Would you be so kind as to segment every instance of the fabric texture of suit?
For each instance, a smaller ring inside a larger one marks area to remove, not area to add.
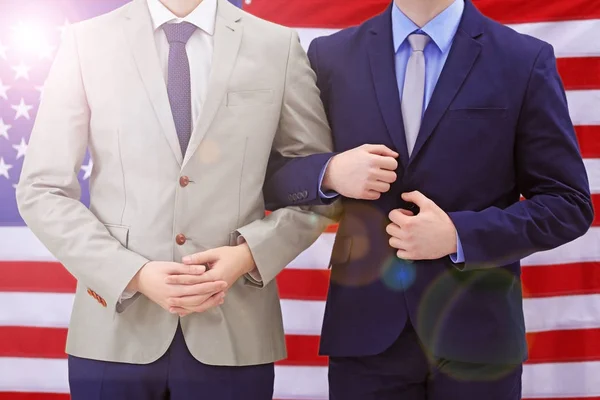
[[[318,237],[336,210],[332,207],[289,207],[266,216],[262,191],[270,153],[291,157],[331,151],[331,136],[310,65],[294,31],[252,17],[223,0],[219,0],[214,39],[214,53],[207,97],[184,158],[180,149],[154,39],[150,16],[145,0],[136,0],[115,11],[72,26],[66,33],[45,87],[45,93],[30,141],[17,194],[20,212],[31,229],[78,280],[66,351],[76,357],[105,361],[145,364],[158,360],[171,345],[180,317],[166,311],[141,294],[119,305],[118,300],[133,276],[149,261],[179,261],[186,255],[221,246],[236,245],[241,234],[248,243],[263,281],[259,285],[243,277],[230,288],[224,305],[182,318],[181,327],[191,354],[204,364],[237,366],[269,363],[286,357],[281,311],[274,278],[283,268]],[[80,188],[76,176],[88,146],[95,165],[90,181],[90,209],[79,202]],[[318,189],[316,185],[302,189],[314,196]]]
[[[336,357],[369,356],[382,353],[394,343],[410,320],[430,356],[469,363],[520,364],[527,356],[519,260],[535,252],[551,249],[585,234],[593,218],[588,181],[569,114],[564,89],[558,75],[551,45],[514,31],[483,16],[470,1],[466,0],[463,15],[448,57],[425,113],[413,153],[408,156],[395,71],[390,8],[361,25],[313,41],[308,52],[334,137],[335,151],[340,152],[368,143],[386,145],[400,154],[396,183],[377,201],[342,200],[343,211],[331,259],[332,272],[321,340],[321,353]],[[401,193],[419,190],[450,215],[464,248],[465,262],[456,266],[448,257],[439,260],[408,262],[398,259],[388,243],[388,213],[395,208],[406,208],[418,213],[418,208],[401,200]],[[266,201],[273,209],[291,203],[285,198],[295,185],[310,185],[318,179],[323,156],[289,160],[286,165],[270,175]],[[294,204],[319,204],[321,200],[316,196]],[[519,202],[521,193],[527,200]]]

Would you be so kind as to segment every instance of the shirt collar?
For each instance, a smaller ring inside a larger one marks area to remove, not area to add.
[[[392,7],[392,22],[393,40],[395,52],[397,52],[408,36],[416,31],[420,31],[428,35],[441,51],[442,53],[446,53],[449,49],[451,45],[461,20],[465,5],[463,0],[455,0],[452,4],[430,21],[421,29],[401,11],[395,3]]]
[[[181,19],[174,14],[159,0],[147,0],[147,2],[152,21],[153,29],[156,30],[166,23],[173,22],[188,22],[203,30],[205,32],[212,36],[215,30],[215,23],[217,11],[217,0],[204,0],[189,14]]]

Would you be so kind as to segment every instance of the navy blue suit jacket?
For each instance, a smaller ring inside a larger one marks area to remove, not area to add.
[[[394,343],[409,318],[426,348],[435,357],[474,363],[519,363],[527,357],[519,260],[535,252],[551,249],[585,234],[593,218],[587,177],[569,115],[564,90],[558,74],[551,45],[518,33],[483,16],[468,0],[451,51],[424,116],[416,145],[410,158],[407,151],[398,90],[396,85],[390,9],[359,26],[313,41],[309,53],[334,136],[335,150],[340,152],[368,143],[385,145],[399,153],[398,179],[378,201],[342,200],[344,209],[331,259],[332,272],[321,340],[321,353],[334,356],[358,356],[378,354]],[[455,266],[448,257],[431,261],[402,262],[389,245],[385,229],[390,209],[415,207],[400,200],[401,192],[421,191],[450,215],[463,245],[466,262]],[[264,190],[268,207],[321,203],[317,191],[319,174],[328,156],[318,156],[274,161],[277,170],[269,176]],[[289,195],[308,188],[309,195],[303,199]]]

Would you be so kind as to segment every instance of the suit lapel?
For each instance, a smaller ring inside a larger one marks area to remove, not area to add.
[[[369,33],[368,42],[368,51],[373,82],[380,109],[390,137],[400,155],[400,163],[406,167],[409,158],[401,111],[400,99],[395,70],[395,58],[392,35],[391,16],[391,7],[375,19],[374,25]]]
[[[204,138],[220,107],[227,91],[229,79],[233,70],[241,43],[243,27],[239,22],[241,17],[236,8],[224,0],[218,0],[218,13],[216,21],[214,39],[214,50],[210,78],[208,84],[206,100],[200,118],[196,123],[183,163],[183,167],[188,162]]]
[[[481,44],[475,40],[482,33],[481,26],[482,16],[469,0],[465,0],[465,8],[462,19],[455,37],[449,54],[424,115],[420,130],[411,156],[410,163],[414,160],[432,134],[451,103],[464,83],[481,51]]]
[[[125,35],[129,44],[136,65],[157,118],[160,123],[162,130],[177,161],[181,165],[183,160],[176,130],[171,111],[167,90],[156,47],[150,14],[144,0],[135,0],[129,8],[124,26]]]

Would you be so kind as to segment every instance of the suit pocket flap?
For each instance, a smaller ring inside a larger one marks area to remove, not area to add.
[[[128,245],[128,240],[129,228],[126,226],[111,224],[104,224],[109,233],[125,247],[129,246]]]
[[[273,90],[255,90],[253,91],[245,91],[229,92],[227,96],[227,106],[239,106],[250,105],[271,104],[273,101]]]
[[[352,238],[348,236],[337,236],[333,248],[329,268],[333,265],[346,264],[350,259],[351,250],[352,244]]]
[[[461,109],[452,109],[448,110],[447,117],[455,119],[485,119],[502,118],[506,118],[507,114],[507,108],[463,108]]]

